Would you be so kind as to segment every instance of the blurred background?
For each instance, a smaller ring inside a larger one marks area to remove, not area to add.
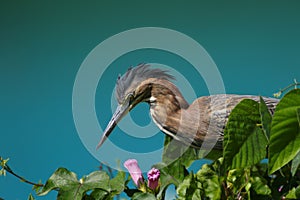
[[[109,37],[129,29],[144,27],[164,27],[184,33],[202,45],[214,60],[222,76],[227,93],[271,96],[280,89],[292,83],[294,78],[300,80],[300,1],[263,1],[251,2],[229,1],[224,2],[212,1],[208,2],[192,1],[185,3],[181,1],[129,1],[91,1],[87,2],[47,1],[1,1],[0,6],[0,126],[0,157],[10,158],[9,165],[15,172],[35,182],[40,180],[44,183],[58,167],[64,167],[77,173],[79,178],[99,168],[100,164],[89,152],[82,143],[74,125],[72,110],[72,92],[76,74],[87,55],[100,43]],[[124,55],[110,65],[99,82],[99,88],[95,97],[97,114],[100,124],[103,130],[111,116],[111,94],[118,74],[123,74],[129,66],[145,62],[160,63],[173,67],[189,80],[197,96],[208,95],[208,91],[200,75],[185,61],[170,53],[152,50],[141,50]],[[26,199],[32,188],[9,174],[0,178],[0,197],[6,199]],[[151,123],[147,105],[139,105],[130,116],[140,127]],[[158,142],[137,145],[133,148],[139,152],[146,152],[163,146],[163,134],[159,133],[154,139]],[[117,138],[120,132],[117,128],[112,136],[112,141],[127,149],[140,142],[130,138],[124,139]],[[55,199],[56,191],[48,195],[37,199]]]

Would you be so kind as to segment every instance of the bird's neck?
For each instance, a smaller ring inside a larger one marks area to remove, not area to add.
[[[152,84],[150,100],[152,100],[151,99],[155,101],[156,105],[164,107],[167,109],[168,113],[171,112],[170,114],[177,111],[181,109],[186,109],[190,106],[189,105],[182,95],[181,93],[176,86],[172,83],[166,80],[161,79],[157,79]]]
[[[157,80],[154,82],[152,82],[151,95],[149,99],[150,109],[151,115],[154,121],[159,127],[162,130],[167,133],[170,132],[170,133],[178,131],[178,125],[180,124],[181,112],[189,107],[189,105],[175,85],[170,82],[166,80]],[[173,129],[175,130],[168,130]],[[172,124],[172,126],[169,125]]]

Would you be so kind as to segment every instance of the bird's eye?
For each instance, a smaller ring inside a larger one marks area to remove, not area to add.
[[[129,103],[130,105],[134,99],[134,93],[129,93],[126,98],[126,99]]]

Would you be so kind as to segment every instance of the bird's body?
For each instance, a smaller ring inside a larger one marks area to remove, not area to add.
[[[244,99],[251,99],[259,102],[259,97],[255,96],[245,95],[214,95],[208,96],[201,97],[197,99],[190,105],[186,109],[182,109],[178,110],[176,114],[172,113],[166,120],[165,122],[157,120],[155,114],[157,110],[150,108],[152,118],[162,131],[176,139],[197,148],[201,147],[204,140],[208,143],[214,146],[215,149],[222,149],[222,144],[224,133],[224,129],[226,124],[228,120],[229,115],[234,107],[241,101]],[[273,112],[274,106],[278,101],[268,97],[263,99],[268,103],[271,112]]]
[[[116,91],[116,95],[119,105],[116,111],[106,129],[98,147],[101,145],[124,115],[140,102],[147,102],[150,106],[150,113],[153,120],[161,131],[179,141],[196,148],[200,148],[204,142],[209,145],[211,145],[216,149],[222,149],[222,144],[224,133],[224,129],[231,111],[242,99],[250,99],[259,101],[259,96],[243,95],[232,95],[224,94],[201,97],[197,99],[190,105],[186,101],[176,86],[170,80],[174,78],[164,71],[157,69],[150,69],[148,65],[141,65],[127,71],[125,75],[118,79]],[[279,100],[272,98],[263,98],[270,112],[273,113]]]

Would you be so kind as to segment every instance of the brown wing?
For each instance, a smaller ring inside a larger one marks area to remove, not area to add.
[[[243,95],[213,95],[211,96],[203,97],[199,98],[189,107],[187,112],[192,113],[196,110],[200,111],[200,121],[197,134],[194,140],[193,145],[198,147],[202,145],[205,140],[208,144],[213,143],[215,144],[214,149],[222,149],[222,144],[224,133],[224,129],[231,111],[238,103],[244,99],[251,99],[257,101],[261,100],[259,96]],[[264,100],[271,114],[273,114],[277,105],[279,101],[278,99],[263,97]]]

